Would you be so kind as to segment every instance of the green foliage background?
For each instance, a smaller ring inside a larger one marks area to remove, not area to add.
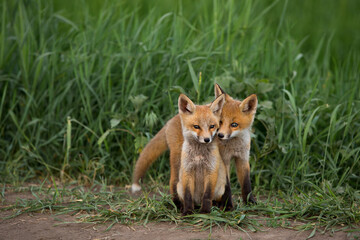
[[[0,174],[1,182],[14,183],[52,176],[68,180],[74,179],[86,183],[96,181],[119,184],[129,183],[133,166],[142,147],[177,111],[176,103],[179,92],[184,92],[198,103],[213,100],[213,82],[218,82],[231,96],[241,99],[253,93],[257,93],[260,106],[255,120],[251,159],[253,184],[256,189],[292,191],[322,188],[333,189],[335,193],[350,197],[351,202],[359,200],[360,174],[360,104],[359,78],[360,62],[360,3],[355,0],[329,1],[325,0],[313,1],[204,1],[140,1],[12,1],[1,1],[0,48]],[[149,171],[147,177],[166,183],[169,177],[169,165],[166,154],[158,160]],[[199,72],[203,77],[199,83]],[[234,187],[237,182],[233,174]]]

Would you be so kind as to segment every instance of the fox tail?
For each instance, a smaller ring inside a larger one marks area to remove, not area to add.
[[[133,174],[133,182],[131,188],[132,194],[141,190],[141,187],[139,183],[140,180],[145,174],[150,165],[164,152],[168,149],[168,147],[166,139],[166,126],[164,126],[145,147],[141,153],[136,163]]]

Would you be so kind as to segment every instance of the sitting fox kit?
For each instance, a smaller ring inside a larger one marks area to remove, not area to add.
[[[177,184],[177,190],[178,196],[183,204],[183,215],[191,213],[194,208],[194,204],[201,205],[201,213],[210,213],[213,200],[220,202],[221,198],[225,192],[226,178],[226,169],[221,158],[217,144],[216,133],[219,126],[221,111],[225,101],[225,95],[220,95],[211,105],[196,105],[188,98],[184,95],[180,95],[178,103],[180,119],[181,119],[182,132],[184,140],[182,146],[179,175],[179,181]]]

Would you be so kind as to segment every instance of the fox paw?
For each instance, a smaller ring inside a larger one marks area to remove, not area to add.
[[[204,207],[206,208],[201,208],[200,211],[200,213],[205,214],[210,213],[211,212],[211,208]]]
[[[182,204],[179,198],[177,197],[173,197],[172,202],[173,200],[173,202],[177,208],[178,209],[182,210]]]
[[[246,202],[245,200],[245,204],[248,205],[256,205],[257,203],[254,197],[251,196]]]
[[[131,187],[131,191],[133,194],[139,192],[141,190],[141,186],[139,184],[133,183]]]
[[[232,211],[233,209],[234,208],[232,202],[231,204],[227,203],[229,204],[226,204],[224,208],[223,207],[224,211]]]
[[[189,209],[186,209],[188,210],[185,210],[182,212],[182,216],[186,216],[192,214],[193,214],[193,210]]]

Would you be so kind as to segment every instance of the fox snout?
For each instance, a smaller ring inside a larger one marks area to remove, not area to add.
[[[221,132],[218,132],[217,135],[219,138],[219,139],[224,140],[230,139],[232,136],[231,132],[230,134],[226,134],[225,132],[225,134]]]
[[[212,137],[211,136],[207,137],[199,136],[198,137],[199,142],[204,143],[211,143],[212,141]]]

